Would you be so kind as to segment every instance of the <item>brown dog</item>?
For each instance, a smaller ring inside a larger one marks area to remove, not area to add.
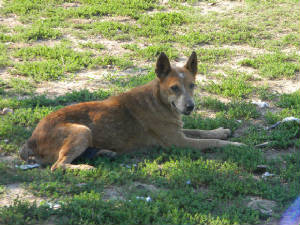
[[[103,101],[86,102],[68,106],[50,114],[39,122],[31,137],[24,145],[20,152],[21,159],[28,160],[29,156],[34,156],[37,162],[44,164],[53,164],[51,170],[58,168],[69,168],[88,169],[93,167],[86,165],[71,165],[72,161],[84,152],[89,147],[101,149],[100,154],[109,152],[124,153],[135,150],[146,149],[156,146],[168,147],[173,146],[185,148],[205,149],[215,147],[221,147],[229,144],[239,146],[243,144],[220,140],[225,139],[230,135],[230,130],[221,128],[209,131],[205,130],[191,130],[182,128],[181,114],[189,115],[194,109],[193,93],[195,86],[195,78],[197,71],[197,57],[194,51],[184,67],[171,67],[168,57],[162,52],[157,61],[155,71],[158,77],[148,84],[135,88],[118,96],[111,97]]]

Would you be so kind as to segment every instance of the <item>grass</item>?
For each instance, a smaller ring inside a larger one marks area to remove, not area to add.
[[[0,224],[186,224],[236,225],[241,224],[266,224],[278,219],[299,194],[299,166],[300,162],[299,147],[299,125],[294,122],[283,123],[271,130],[263,129],[289,116],[299,117],[300,91],[279,95],[269,81],[275,79],[277,83],[285,85],[284,80],[294,80],[299,72],[299,0],[226,2],[204,1],[200,3],[194,0],[174,0],[163,3],[156,0],[81,0],[77,1],[49,0],[7,0],[2,3],[0,27],[0,113],[5,108],[13,109],[13,114],[0,115],[0,198],[6,195],[7,185],[16,183],[35,196],[46,200],[40,205],[19,199],[9,206],[0,206]],[[192,51],[196,51],[198,58],[198,87],[195,91],[196,110],[191,116],[183,116],[184,128],[209,130],[221,127],[232,129],[233,133],[229,140],[246,143],[245,147],[227,147],[210,149],[205,152],[180,148],[160,148],[117,156],[114,160],[102,157],[92,159],[79,158],[74,163],[87,163],[97,168],[92,171],[50,171],[49,167],[23,171],[1,160],[3,155],[14,156],[42,118],[53,111],[70,104],[104,99],[150,81],[156,77],[154,70],[157,55],[163,51],[168,55],[172,64],[183,63]],[[40,93],[42,86],[64,79],[75,84],[78,72],[101,75],[97,79],[81,80],[76,89],[59,96],[47,96]],[[249,208],[247,204],[251,196],[274,201],[276,205],[271,216]],[[267,172],[276,175],[264,180],[257,171],[257,165],[267,165]],[[272,109],[261,109],[250,102],[258,97],[271,105]],[[269,142],[263,150],[254,146],[264,142]],[[61,207],[57,209],[50,207],[49,203],[59,203]],[[274,148],[279,154],[268,158]],[[84,86],[94,91],[84,90]],[[144,201],[149,196],[151,201]]]
[[[228,117],[234,119],[232,118],[239,119],[243,119],[258,118],[260,114],[257,110],[255,105],[242,101],[234,101],[226,104],[214,98],[210,97],[205,97],[200,100],[200,105],[205,108],[210,109],[216,112],[220,112],[224,114]]]
[[[263,77],[267,77],[273,79],[287,77],[294,77],[296,72],[299,71],[299,65],[300,65],[297,61],[296,62],[297,58],[296,56],[292,56],[286,55],[282,53],[276,53],[272,54],[267,54],[259,56],[253,59],[245,59],[240,62],[242,66],[247,66],[252,67],[259,70],[259,74]]]
[[[78,52],[73,50],[68,45],[63,44],[52,47],[48,47],[43,45],[39,45],[32,47],[26,47],[15,51],[14,56],[20,59],[25,62],[15,64],[14,69],[10,72],[13,74],[18,74],[31,77],[36,81],[47,80],[58,80],[62,78],[67,76],[67,74],[73,73],[89,67],[94,67],[98,65],[106,66],[109,65],[114,65],[123,68],[129,67],[133,64],[124,58],[112,56],[97,57],[90,52],[86,51],[82,52]]]
[[[2,94],[13,95],[15,94],[22,95],[32,94],[34,92],[35,86],[34,88],[34,83],[27,80],[25,80],[18,78],[13,78],[8,81],[10,82],[0,81],[0,89],[2,93]]]
[[[126,44],[122,46],[123,48],[128,49],[134,51],[133,55],[137,58],[143,57],[144,58],[152,60],[156,59],[161,52],[165,52],[168,56],[171,59],[175,59],[179,56],[179,52],[170,45],[168,44],[164,44],[152,45],[145,48],[139,48],[137,44]]]
[[[299,99],[300,101],[300,95],[299,91],[296,91],[296,92],[289,94],[283,94],[279,97],[279,101],[275,104],[282,109],[278,112],[277,113],[267,112],[267,114],[265,116],[266,120],[269,124],[273,124],[287,117],[293,116],[294,117],[299,118],[300,108]]]
[[[207,91],[211,93],[218,94],[227,97],[232,97],[238,99],[244,99],[250,96],[250,95],[255,89],[248,80],[252,78],[248,74],[242,73],[237,72],[239,71],[234,71],[229,73],[227,77],[222,77],[222,78],[219,84],[213,81],[209,81],[209,82],[206,86],[202,87]]]
[[[63,34],[59,31],[53,28],[47,23],[43,21],[39,21],[35,23],[30,27],[29,28],[25,28],[21,26],[15,28],[15,32],[19,33],[15,37],[16,40],[29,41],[45,40],[52,39],[57,39],[61,37],[62,35]]]
[[[110,83],[114,85],[121,90],[126,90],[126,89],[134,87],[145,84],[153,80],[156,76],[155,72],[154,71],[150,71],[149,73],[143,75],[133,76],[124,76],[120,77],[120,76],[109,75],[104,78],[110,82]]]
[[[103,44],[97,43],[88,42],[86,43],[81,43],[80,46],[84,48],[88,48],[92,49],[99,50],[105,49],[105,46]]]
[[[0,56],[0,69],[4,68],[9,65],[10,65],[10,61],[7,53],[7,47],[3,44],[0,43],[0,53],[1,51]]]

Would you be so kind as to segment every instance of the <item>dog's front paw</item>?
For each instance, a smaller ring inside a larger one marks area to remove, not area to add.
[[[222,140],[227,139],[228,139],[228,138],[231,134],[231,130],[229,129],[225,129],[222,127],[218,128],[216,130],[219,134],[219,139],[224,139]]]
[[[85,164],[81,164],[79,165],[75,165],[79,167],[75,167],[74,169],[85,170],[92,170],[97,169],[95,167]]]

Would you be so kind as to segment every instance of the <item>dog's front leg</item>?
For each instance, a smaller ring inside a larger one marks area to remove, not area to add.
[[[192,138],[209,139],[226,139],[230,136],[231,132],[230,129],[225,129],[222,127],[212,130],[207,130],[189,129],[184,129],[182,130],[184,134],[188,137]]]
[[[185,137],[182,134],[182,137],[179,137],[175,139],[172,140],[174,140],[173,145],[177,147],[184,148],[190,148],[202,150],[212,148],[218,147],[222,147],[227,145],[240,146],[244,146],[246,145],[242,143],[226,141],[218,139],[196,139]]]

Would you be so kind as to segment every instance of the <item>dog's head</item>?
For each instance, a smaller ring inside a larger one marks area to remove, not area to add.
[[[195,87],[195,79],[197,72],[197,56],[195,52],[193,52],[183,67],[172,67],[169,60],[167,56],[162,52],[159,56],[157,61],[155,70],[156,74],[160,81],[160,93],[162,100],[176,111],[180,113],[185,115],[189,115],[193,111],[194,107],[194,102],[193,95]]]

